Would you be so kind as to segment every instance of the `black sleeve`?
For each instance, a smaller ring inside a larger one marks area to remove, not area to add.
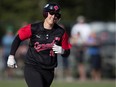
[[[17,35],[14,40],[11,47],[10,55],[15,55],[16,51],[18,48],[21,42],[21,38],[20,40],[19,35]]]
[[[60,56],[64,57],[68,57],[70,53],[70,49],[66,50],[63,52],[65,53]]]

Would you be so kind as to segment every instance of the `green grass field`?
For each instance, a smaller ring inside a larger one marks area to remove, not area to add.
[[[107,81],[93,82],[89,81],[83,82],[76,81],[68,83],[68,82],[63,81],[57,82],[59,81],[54,81],[51,86],[52,87],[116,87],[115,82],[116,81]],[[0,80],[0,87],[27,87],[24,80]]]

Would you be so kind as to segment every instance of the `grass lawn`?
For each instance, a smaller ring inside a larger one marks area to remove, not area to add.
[[[116,87],[115,82],[116,81],[107,81],[93,82],[89,81],[83,82],[76,81],[72,82],[69,83],[64,81],[58,82],[59,81],[54,81],[51,86],[52,87]],[[0,87],[27,87],[24,80],[0,80]]]

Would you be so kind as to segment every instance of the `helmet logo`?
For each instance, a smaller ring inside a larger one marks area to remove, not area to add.
[[[58,6],[54,6],[55,11],[59,10],[58,9]]]
[[[44,8],[48,7],[49,5],[50,4],[46,4]]]

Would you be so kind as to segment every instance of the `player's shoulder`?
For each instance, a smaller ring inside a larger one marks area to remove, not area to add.
[[[31,29],[34,33],[35,32],[40,29],[41,25],[42,27],[42,22],[35,22],[31,24]]]

